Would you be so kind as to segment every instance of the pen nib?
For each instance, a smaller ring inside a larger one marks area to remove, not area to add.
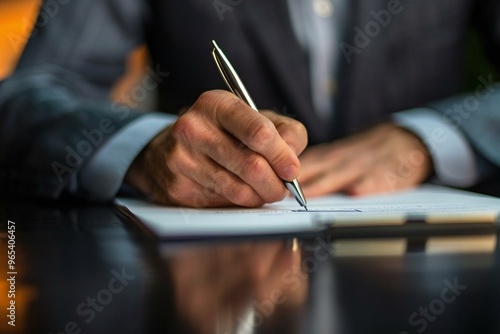
[[[305,210],[308,211],[309,211],[307,207],[308,206],[304,206]]]

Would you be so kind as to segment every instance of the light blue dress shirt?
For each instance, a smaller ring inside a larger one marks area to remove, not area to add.
[[[339,60],[340,50],[338,46],[344,33],[346,23],[344,18],[347,17],[347,0],[288,0],[289,10],[294,31],[300,43],[309,53],[312,96],[316,111],[324,118],[329,118],[334,112],[334,89],[328,89],[336,82],[337,66]],[[392,120],[399,125],[415,133],[426,145],[432,156],[437,179],[442,184],[459,187],[471,186],[477,182],[478,176],[474,152],[461,132],[452,125],[430,109],[420,108],[394,114]]]
[[[309,53],[312,97],[316,112],[325,120],[330,118],[335,111],[334,104],[335,98],[334,94],[340,50],[338,46],[344,33],[346,23],[344,19],[347,15],[347,0],[287,0],[294,32],[302,47]],[[89,199],[102,201],[111,200],[119,190],[129,167],[140,152],[156,135],[176,120],[175,116],[158,113],[149,113],[128,125],[107,142],[79,172],[72,181],[69,191]],[[478,176],[474,152],[460,131],[431,110],[422,108],[394,113],[392,121],[416,134],[427,146],[431,154],[438,182],[447,185],[461,187],[471,186],[477,182]]]

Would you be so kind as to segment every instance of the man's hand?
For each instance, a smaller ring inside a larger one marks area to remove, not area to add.
[[[397,190],[414,186],[425,180],[429,175],[432,168],[431,158],[424,144],[412,133],[392,124],[388,123],[380,125],[365,132],[330,144],[320,145],[307,150],[301,157],[302,169],[299,179],[305,196],[316,196],[341,191],[354,195],[363,195]]]
[[[227,91],[210,91],[201,95],[194,105],[189,109],[171,126],[167,128],[151,141],[135,160],[127,174],[126,181],[135,186],[154,200],[161,203],[197,207],[207,207],[236,205],[252,207],[280,200],[288,193],[281,179],[291,181],[299,175],[300,163],[297,157],[307,145],[307,134],[303,125],[291,119],[269,112],[257,113],[237,97]]]

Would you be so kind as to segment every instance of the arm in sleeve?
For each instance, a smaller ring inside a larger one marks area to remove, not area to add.
[[[477,86],[474,91],[430,104],[427,106],[439,114],[442,119],[450,123],[453,127],[462,132],[474,150],[482,157],[497,167],[497,173],[500,168],[500,151],[497,146],[500,141],[500,84],[494,82],[492,73],[486,74],[478,73]],[[479,30],[486,54],[498,73],[500,73],[500,2],[496,0],[478,0],[473,2],[471,23]],[[482,178],[481,171],[479,177]]]
[[[394,114],[393,119],[397,124],[409,130],[418,136],[426,146],[432,158],[435,172],[438,179],[441,183],[452,186],[465,187],[475,184],[478,179],[474,153],[462,134],[431,110],[420,108]]]
[[[14,74],[0,85],[0,180],[6,193],[57,199],[70,188],[77,172],[98,152],[100,147],[128,124],[145,115],[125,107],[111,104],[106,99],[112,84],[123,74],[126,56],[134,48],[144,42],[144,26],[148,16],[147,2],[139,0],[73,0],[58,4],[57,15],[47,15],[55,10],[53,1],[46,1],[42,4],[38,20]],[[97,131],[101,136],[99,140],[91,138]]]
[[[445,185],[464,188],[472,186],[485,178],[492,176],[495,170],[494,166],[489,162],[474,152],[464,135],[451,123],[441,117],[433,109],[419,108],[393,114],[393,121],[400,126],[409,130],[419,137],[428,149],[433,161],[434,171],[438,182]]]
[[[431,152],[438,181],[448,185],[460,187],[469,187],[500,173],[500,151],[497,146],[500,141],[500,84],[493,81],[493,74],[479,77],[475,91],[455,96],[429,104],[424,108],[394,114],[394,121],[418,135],[427,146]],[[493,0],[479,0],[474,2],[472,20],[483,36],[486,52],[496,69],[500,71],[500,2]]]
[[[95,201],[107,201],[112,199],[119,190],[129,166],[150,140],[151,140],[160,132],[178,118],[176,116],[158,113],[150,113],[128,124],[114,135],[107,143],[103,145],[87,164],[82,167],[77,176],[76,188],[73,192],[77,195]]]
[[[477,173],[476,182],[472,182],[468,185],[473,185],[479,181],[485,180],[493,174],[500,172],[500,152],[497,145],[500,141],[500,85],[490,82],[487,84],[486,78],[479,77],[485,83],[477,86],[476,92],[455,96],[445,100],[433,103],[428,106],[435,116],[440,119],[443,124],[448,124],[448,129],[453,130],[456,134],[461,136],[468,142],[470,147],[467,151],[474,154],[477,166]],[[466,149],[461,149],[462,154]]]

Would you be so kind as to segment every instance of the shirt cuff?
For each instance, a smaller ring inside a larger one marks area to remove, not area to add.
[[[475,155],[471,147],[462,133],[448,121],[435,112],[431,109],[423,108],[419,108],[393,114],[393,121],[400,126],[409,130],[419,137],[427,147],[432,157],[435,171],[438,181],[446,185],[465,188],[474,185],[478,180],[478,176]]]
[[[99,201],[107,201],[112,199],[120,189],[122,183],[126,173],[135,158],[150,141],[160,132],[165,128],[176,121],[176,116],[157,113],[148,113],[132,122],[124,127],[104,144],[100,148],[87,164],[80,169],[77,176],[78,182],[76,188],[76,194],[90,200]]]

